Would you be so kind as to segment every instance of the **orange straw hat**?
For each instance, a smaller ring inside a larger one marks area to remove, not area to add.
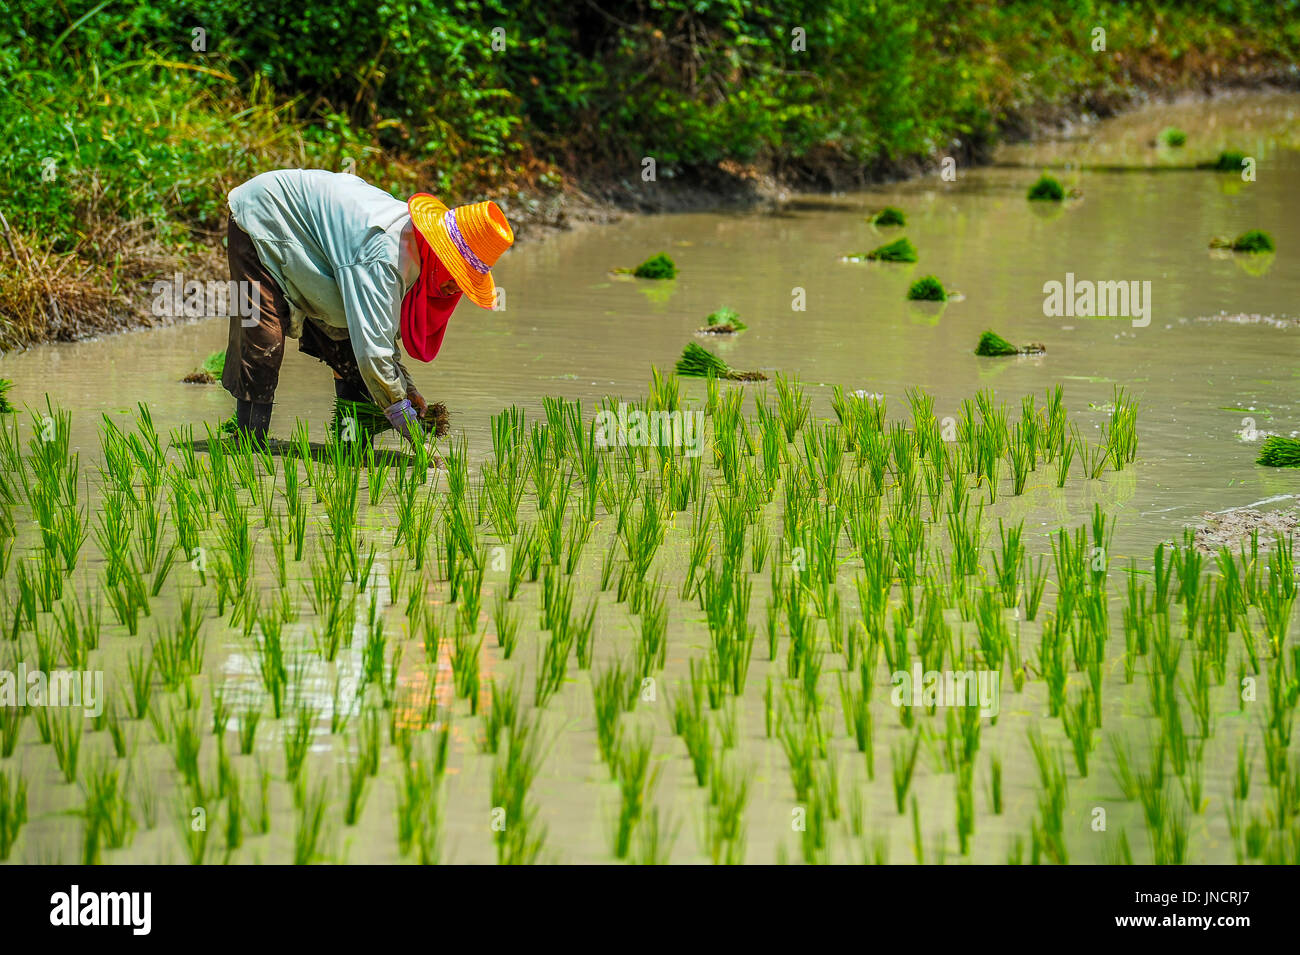
[[[431,194],[417,193],[408,200],[408,209],[415,226],[470,300],[487,310],[493,307],[495,286],[490,270],[501,254],[511,246],[514,235],[504,213],[495,202],[485,201],[450,209]]]

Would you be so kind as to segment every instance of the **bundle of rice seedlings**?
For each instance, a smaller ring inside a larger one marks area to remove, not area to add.
[[[8,393],[11,389],[13,385],[13,381],[6,379],[0,379],[0,414],[5,414],[12,413],[16,410],[8,399]]]
[[[877,248],[866,254],[868,260],[913,263],[918,260],[917,250],[907,237],[901,237]]]
[[[1262,446],[1256,463],[1272,467],[1300,467],[1300,440],[1281,436],[1270,436],[1265,441]]]
[[[356,438],[366,443],[371,442],[375,436],[393,428],[382,409],[370,402],[359,402],[336,397],[330,425],[330,434],[336,438],[341,434],[346,420],[350,418],[355,420]],[[420,424],[426,433],[431,433],[436,437],[446,436],[450,427],[450,415],[444,403],[436,402],[428,405],[426,413],[420,417]]]
[[[1238,150],[1226,150],[1221,152],[1216,160],[1208,167],[1221,172],[1241,172],[1246,155]]]
[[[699,329],[699,333],[712,334],[731,334],[745,330],[748,326],[741,320],[737,312],[729,307],[723,306],[706,317],[706,326]]]
[[[947,300],[947,293],[938,279],[933,275],[922,277],[914,282],[909,289],[907,296],[908,300],[943,302]]]
[[[1047,174],[1043,174],[1030,188],[1027,194],[1028,200],[1043,201],[1052,201],[1061,202],[1065,197],[1065,192],[1060,182]]]
[[[690,343],[685,346],[682,355],[676,364],[676,373],[684,377],[712,377],[718,379],[749,381],[766,380],[766,376],[759,372],[738,372],[730,368],[725,361],[696,343]]]
[[[1271,235],[1261,230],[1253,229],[1243,233],[1233,240],[1231,247],[1233,251],[1251,253],[1271,253],[1275,251],[1275,245]]]
[[[1212,238],[1210,242],[1210,249],[1223,249],[1252,254],[1274,253],[1275,249],[1274,242],[1269,234],[1260,230],[1249,230],[1233,239],[1218,237]]]
[[[663,253],[659,253],[640,264],[633,272],[635,277],[651,279],[674,279],[677,273],[674,261]]]
[[[893,226],[901,226],[905,225],[905,215],[900,209],[890,206],[886,206],[874,215],[871,219],[872,224],[878,227]]]
[[[210,384],[218,382],[224,370],[226,352],[222,350],[211,354],[207,357],[200,368],[187,375],[181,380],[185,383],[193,383]]]
[[[991,330],[986,330],[981,336],[974,353],[979,356],[996,357],[1015,355],[1040,354],[1045,353],[1045,347],[1040,344],[1034,343],[1018,348]]]
[[[1176,127],[1167,127],[1160,132],[1158,138],[1158,142],[1164,146],[1176,148],[1184,146],[1187,138],[1186,133],[1182,130]]]

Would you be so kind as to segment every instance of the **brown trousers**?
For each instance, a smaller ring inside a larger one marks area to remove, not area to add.
[[[284,353],[285,329],[289,326],[290,308],[287,299],[271,274],[260,261],[250,237],[239,227],[231,215],[228,222],[228,256],[231,279],[236,282],[248,282],[258,290],[257,315],[244,318],[237,314],[231,316],[222,384],[236,399],[265,404],[273,403]],[[370,394],[361,377],[350,340],[333,340],[308,319],[304,324],[298,350],[328,364],[339,381],[335,393],[352,401],[372,401]]]

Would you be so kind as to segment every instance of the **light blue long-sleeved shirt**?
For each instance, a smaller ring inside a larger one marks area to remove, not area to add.
[[[419,253],[407,204],[353,175],[322,170],[287,169],[260,174],[231,191],[228,202],[236,223],[249,235],[261,261],[279,284],[290,305],[289,337],[300,337],[304,320],[313,320],[334,339],[349,338],[364,381],[376,403],[385,408],[405,398],[411,380],[398,355],[401,302],[421,271]]]

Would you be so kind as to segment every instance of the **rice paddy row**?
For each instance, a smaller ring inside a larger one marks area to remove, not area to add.
[[[885,398],[835,389],[825,421],[797,379],[740,389],[709,377],[688,402],[676,377],[656,374],[640,401],[603,400],[594,419],[576,402],[547,397],[536,421],[514,406],[491,418],[491,450],[474,466],[464,437],[440,448],[446,468],[351,441],[312,447],[301,424],[282,457],[187,431],[160,436],[145,405],[126,429],[104,416],[95,464],[70,447],[71,413],[54,407],[0,419],[0,672],[103,672],[105,694],[76,708],[0,698],[0,859],[30,862],[612,861],[821,862],[1296,860],[1300,853],[1300,764],[1290,753],[1300,656],[1290,638],[1296,583],[1291,540],[1251,541],[1206,558],[1187,538],[1120,567],[1111,550],[1116,518],[1098,506],[1081,522],[1043,535],[1005,517],[1009,501],[1138,466],[1137,401],[1118,389],[1093,441],[1068,414],[1060,386],[1011,408],[985,390],[940,420],[927,393],[909,391],[903,415],[889,416]],[[671,436],[694,413],[703,420],[703,455]],[[966,674],[969,699],[943,694]],[[1231,779],[1205,766],[1235,765]]]

